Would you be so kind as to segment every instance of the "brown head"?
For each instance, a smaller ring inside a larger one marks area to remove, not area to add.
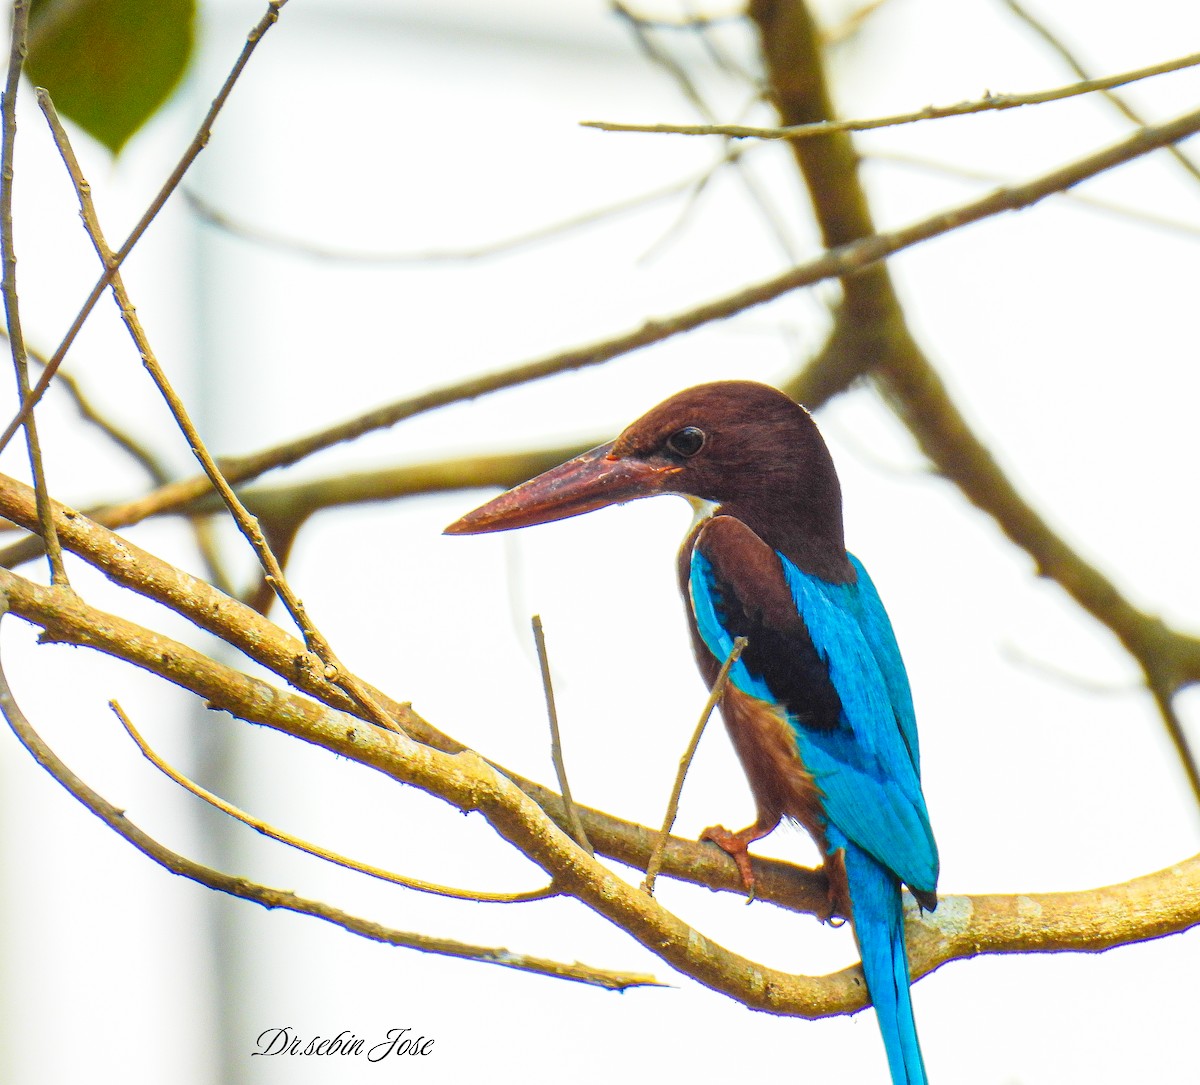
[[[519,486],[453,523],[446,532],[457,535],[503,530],[561,519],[612,504],[662,493],[685,495],[716,504],[722,513],[737,517],[804,570],[838,581],[852,575],[844,549],[840,489],[829,452],[809,414],[777,389],[749,381],[723,381],[692,387],[666,400],[629,426],[617,439]]]

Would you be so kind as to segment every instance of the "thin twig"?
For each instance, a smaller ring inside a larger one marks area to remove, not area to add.
[[[715,35],[711,33],[713,25],[701,19],[699,13],[695,11],[691,0],[684,0],[685,13],[692,22],[691,32],[717,70],[755,89],[755,101],[759,96],[758,77],[720,45]]]
[[[653,124],[632,124],[601,121],[581,121],[582,126],[613,132],[667,134],[691,136],[717,136],[742,139],[791,140],[810,138],[837,132],[865,131],[990,111],[998,111],[1052,102],[1088,93],[1102,92],[1115,87],[1199,65],[1200,52],[1105,78],[1090,79],[1060,87],[1026,94],[990,94],[982,99],[965,101],[946,106],[928,106],[916,111],[875,118],[848,120],[827,120],[813,123],[776,127],[727,124],[687,125]]]
[[[3,263],[2,289],[12,358],[15,371],[19,399],[24,403],[30,392],[27,354],[21,325],[16,280],[16,259],[12,215],[16,126],[16,97],[26,53],[29,7],[27,0],[14,0],[9,61],[2,106],[3,135],[0,144],[0,257]],[[24,422],[27,450],[38,503],[40,532],[46,546],[52,583],[65,585],[69,583],[51,512],[43,462],[35,419],[31,410]]]
[[[1195,798],[1200,802],[1200,760],[1190,744],[1182,721],[1175,707],[1174,696],[1177,690],[1162,682],[1162,678],[1151,669],[1145,668],[1146,683],[1183,768],[1188,784]]]
[[[1080,80],[1088,81],[1092,78],[1075,55],[1050,28],[1015,0],[1001,0],[1014,14],[1023,21],[1049,45]],[[1108,101],[1128,120],[1139,127],[1147,123],[1140,114],[1110,88],[1099,88],[1101,95]],[[1178,148],[1172,146],[1165,149],[1194,180],[1200,181],[1200,168]]]
[[[309,652],[317,657],[327,678],[340,684],[368,711],[380,726],[396,731],[400,728],[351,672],[340,663],[328,642],[311,621],[302,603],[289,586],[282,569],[254,516],[243,505],[207,447],[153,352],[124,286],[122,277],[113,263],[115,256],[105,240],[93,203],[90,189],[48,93],[39,87],[37,97],[76,191],[85,228],[102,262],[111,269],[110,286],[124,322],[140,354],[143,364],[208,478],[232,514],[240,530],[250,544],[265,572],[265,579],[277,594],[302,634]]]
[[[716,26],[741,24],[745,21],[745,13],[741,9],[717,14],[701,12],[687,12],[679,17],[673,17],[667,13],[657,14],[653,17],[629,12],[629,17],[635,20],[640,27],[653,30],[690,32]]]
[[[330,863],[386,882],[429,894],[484,903],[517,903],[545,899],[558,894],[553,884],[536,890],[512,893],[477,892],[444,886],[397,874],[350,858],[295,837],[242,810],[199,785],[175,768],[153,749],[139,733],[126,713],[114,699],[108,704],[145,758],[171,780],[208,804],[267,837]]]
[[[269,0],[267,11],[249,34],[242,51],[218,93],[192,141],[140,220],[106,266],[53,355],[49,358],[46,369],[30,393],[24,397],[21,408],[0,436],[0,450],[6,447],[13,435],[46,390],[82,327],[116,272],[131,252],[179,184],[191,164],[208,143],[215,120],[259,42],[278,18],[279,12],[288,0]]]
[[[650,62],[659,66],[671,77],[684,97],[700,115],[712,123],[715,119],[715,114],[687,70],[668,53],[657,46],[643,22],[618,0],[612,0],[611,9],[626,22],[639,47]],[[793,263],[797,260],[796,249],[786,230],[782,219],[748,165],[739,158],[730,157],[725,160],[732,164],[752,203],[766,222],[785,259]]]
[[[679,63],[668,53],[657,46],[650,33],[652,27],[629,9],[621,0],[611,0],[610,9],[627,26],[636,44],[647,60],[661,68],[669,75],[683,96],[701,116],[712,118],[713,114],[695,82],[685,67]]]
[[[534,614],[531,621],[540,667],[551,737],[551,754],[571,833],[577,843],[590,855],[594,855],[594,849],[588,838],[571,794],[562,747],[557,713],[541,615]]]
[[[602,970],[576,962],[570,964],[513,952],[500,947],[487,947],[387,927],[370,920],[353,916],[327,904],[215,870],[165,847],[127,818],[124,811],[112,805],[73,773],[43,740],[16,703],[3,671],[0,667],[0,709],[16,736],[39,764],[83,806],[150,859],[168,871],[220,892],[256,903],[268,909],[280,908],[317,918],[365,938],[400,947],[496,965],[615,990],[660,983],[652,975]],[[0,596],[0,616],[6,611],[6,601]]]
[[[746,637],[737,637],[717,676],[688,746],[680,759],[678,770],[661,829],[646,868],[646,875],[640,887],[649,894],[653,894],[654,884],[660,870],[668,839],[676,817],[684,781],[707,723],[723,694],[730,670],[737,661],[748,642]]]
[[[140,466],[157,486],[166,485],[171,475],[162,462],[147,446],[103,414],[72,375],[64,372],[60,369],[56,378],[58,386],[67,393],[82,418],[98,429]],[[212,583],[228,594],[232,593],[232,584],[221,559],[218,540],[211,524],[206,517],[194,516],[190,520],[197,548]],[[25,344],[28,359],[44,368],[48,362],[41,353]],[[7,332],[0,328],[0,335],[7,339]],[[8,530],[10,525],[0,525],[0,530]]]
[[[80,416],[101,432],[140,466],[156,486],[164,485],[170,479],[170,473],[159,457],[136,438],[103,414],[95,405],[74,377],[60,370],[57,376],[57,384],[69,396]],[[29,359],[44,369],[48,363],[44,355],[25,344]]]
[[[1094,678],[1074,671],[1026,650],[1020,643],[1004,639],[998,646],[1000,656],[1014,666],[1038,677],[1082,694],[1099,697],[1115,697],[1144,692],[1146,688],[1145,683],[1134,680],[1120,681]]]
[[[698,175],[685,178],[655,189],[505,238],[473,246],[415,251],[369,251],[322,244],[263,229],[219,210],[197,193],[185,189],[184,197],[200,219],[230,235],[265,247],[321,261],[380,265],[444,264],[473,262],[503,255],[635,212],[688,191],[711,173],[711,168]]]
[[[860,33],[863,26],[888,0],[868,0],[848,13],[837,23],[822,29],[822,37],[826,45],[833,47],[841,45],[850,40]]]

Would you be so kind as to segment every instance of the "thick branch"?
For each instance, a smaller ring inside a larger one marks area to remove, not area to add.
[[[1132,942],[1150,940],[1200,925],[1200,854],[1166,869],[1120,884],[1076,892],[940,897],[937,911],[909,925],[909,948],[915,974],[927,972],[947,961],[988,953],[1045,952],[1099,952]]]
[[[45,629],[44,639],[93,647],[151,671],[199,695],[214,707],[314,744],[433,794],[465,811],[478,810],[502,836],[554,878],[555,884],[628,932],[651,951],[690,977],[751,1007],[783,1014],[816,1017],[851,1012],[864,1004],[865,990],[858,967],[821,977],[791,976],[744,959],[704,937],[588,856],[511,781],[470,750],[451,755],[418,744],[398,742],[398,736],[225,667],[182,644],[89,607],[67,590],[35,584],[7,571],[0,571],[0,585],[12,612]],[[1095,950],[1188,929],[1200,922],[1200,856],[1163,872],[1099,891],[1022,897],[948,897],[934,917],[921,921],[911,914],[913,972],[924,973],[952,959],[988,952]]]
[[[834,332],[804,374],[801,400],[813,408],[866,374],[885,341],[901,349],[915,349],[887,267],[879,262],[843,280],[843,298],[836,311]],[[770,98],[785,126],[830,122],[835,115],[831,92],[825,76],[822,39],[806,4],[792,0],[751,0],[748,13],[758,27]],[[866,195],[859,184],[845,181],[857,178],[858,157],[848,132],[835,132],[789,144],[809,193],[815,218],[827,247],[841,246],[876,234]]]
[[[189,647],[110,614],[92,609],[67,590],[35,584],[7,571],[0,571],[0,590],[6,594],[11,612],[44,628],[43,641],[88,646],[148,670],[204,698],[208,705],[311,743],[421,789],[466,812],[479,811],[502,837],[554,878],[556,885],[627,931],[663,960],[700,982],[756,1007],[782,1013],[823,1016],[862,1006],[862,986],[853,969],[825,977],[794,977],[749,961],[708,940],[580,849],[524,792],[470,749],[451,755],[417,743],[403,742],[394,734],[221,665]]]
[[[965,421],[933,366],[923,356],[897,352],[882,356],[878,375],[894,406],[929,460],[979,508],[990,515],[1008,538],[1033,558],[1039,574],[1055,580],[1081,607],[1110,629],[1154,681],[1173,692],[1186,682],[1200,681],[1200,639],[1171,630],[1160,618],[1144,613],[1126,600],[1108,578],[1074,551],[1019,494],[992,456]]]
[[[1130,605],[1107,579],[1062,541],[1020,496],[958,412],[934,368],[907,330],[890,280],[861,274],[846,282],[846,299],[825,353],[787,389],[798,399],[824,387],[827,374],[874,373],[927,456],[976,504],[994,517],[1007,536],[1032,555],[1042,574],[1055,578],[1081,606],[1111,628],[1143,667],[1153,691],[1176,691],[1183,682],[1200,680],[1200,639],[1178,633]],[[831,116],[821,52],[809,10],[803,0],[754,0],[750,11],[760,29],[771,91],[786,124],[803,123]],[[811,193],[816,217],[827,236],[847,229],[848,215],[864,215],[854,223],[861,228],[870,224],[856,159],[844,132],[791,144]],[[1200,129],[1200,110],[1155,129],[1143,128],[1118,144],[1058,169],[1032,183],[999,190],[985,200],[1008,195],[1025,207],[1048,193],[1064,191],[1086,177],[1112,167],[1145,139],[1164,147]],[[1200,767],[1168,712],[1163,716],[1196,796],[1200,799]],[[1165,143],[1156,142],[1169,129],[1172,137]]]

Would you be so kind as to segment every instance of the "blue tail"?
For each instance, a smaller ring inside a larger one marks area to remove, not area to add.
[[[899,880],[868,853],[849,840],[832,824],[826,829],[831,851],[844,848],[854,931],[859,948],[867,987],[875,1008],[894,1085],[928,1085],[913,1015]]]

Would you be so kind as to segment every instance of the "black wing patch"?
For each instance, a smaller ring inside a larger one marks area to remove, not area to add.
[[[842,705],[825,661],[820,657],[791,596],[778,555],[742,522],[730,516],[716,516],[703,525],[694,543],[711,565],[711,593],[717,618],[731,637],[746,636],[748,643],[740,659],[751,675],[764,681],[776,699],[805,729],[829,732],[841,725]]]

